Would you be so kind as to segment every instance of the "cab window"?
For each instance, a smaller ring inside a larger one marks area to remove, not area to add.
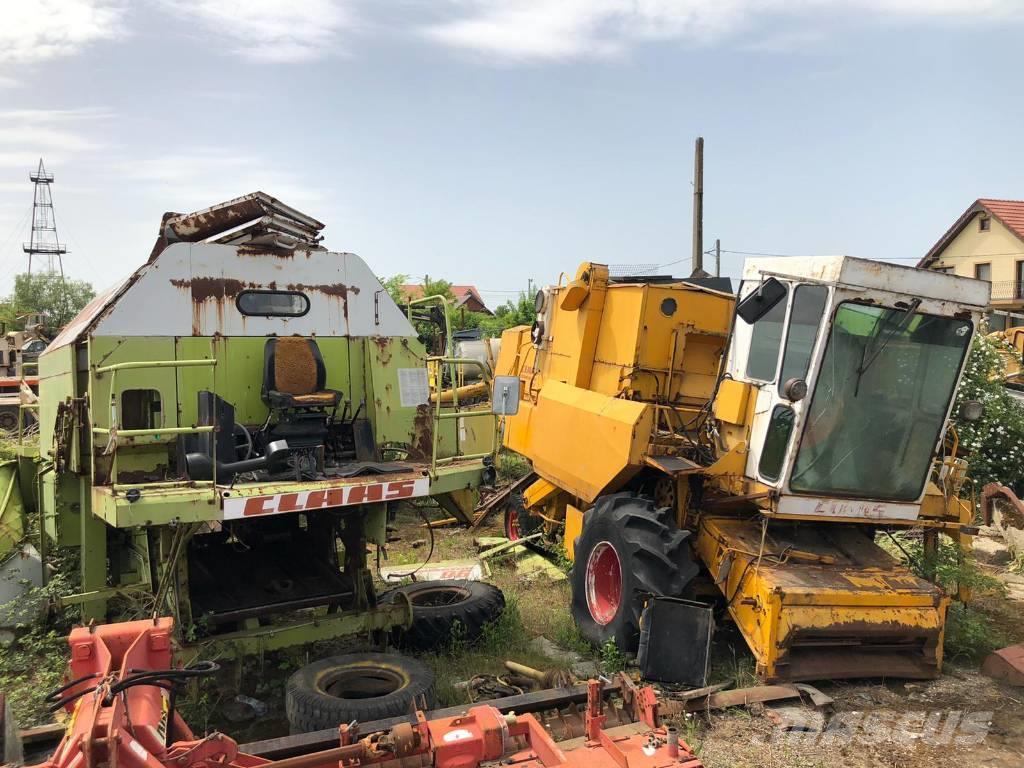
[[[786,382],[793,378],[806,379],[809,365],[824,310],[828,292],[827,287],[821,285],[801,284],[794,291],[793,300],[781,372],[778,382],[779,393],[783,395],[783,388]]]
[[[753,326],[746,370],[747,377],[762,381],[771,382],[775,380],[783,334],[787,306],[788,302],[784,297],[755,322]]]

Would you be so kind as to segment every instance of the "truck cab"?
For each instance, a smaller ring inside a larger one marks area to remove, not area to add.
[[[981,281],[849,257],[751,259],[745,266],[727,367],[729,397],[749,398],[746,477],[775,490],[772,512],[777,517],[916,521],[935,457],[940,448],[959,380],[988,297],[988,285]]]

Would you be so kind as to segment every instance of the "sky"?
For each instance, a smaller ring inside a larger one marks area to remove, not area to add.
[[[798,255],[841,253],[913,264],[977,197],[1024,198],[1024,107],[1020,87],[1024,0],[288,0],[0,0],[0,295],[24,268],[33,188],[27,177],[41,156],[56,179],[52,189],[66,273],[103,289],[146,261],[164,211],[191,211],[259,189],[324,221],[327,247],[358,253],[382,278],[401,273],[475,284],[493,307],[590,260],[618,265],[656,265],[679,276],[690,273],[693,143],[698,134],[705,139],[705,247],[722,239],[722,274],[738,276],[746,252]]]

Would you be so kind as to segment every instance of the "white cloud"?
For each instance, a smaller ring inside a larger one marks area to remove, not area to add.
[[[81,48],[95,41],[116,38],[123,34],[124,5],[108,0],[13,0],[3,4],[3,18],[0,24],[0,63],[29,63],[77,53]],[[0,78],[7,82],[11,78]]]
[[[35,167],[41,156],[48,165],[63,164],[71,158],[100,149],[104,145],[92,135],[112,113],[98,107],[60,110],[39,110],[29,109],[0,111],[0,168],[20,168],[26,173]]]
[[[288,203],[300,206],[324,201],[326,196],[321,189],[307,184],[291,172],[274,167],[273,163],[255,155],[212,147],[195,147],[122,162],[116,168],[119,176],[132,182],[143,191],[158,193],[165,210],[189,211],[204,208],[215,203],[260,190]]]
[[[219,47],[226,38],[235,52],[254,59],[273,62],[291,62],[307,60],[338,51],[340,32],[354,22],[347,1],[341,0],[236,0],[163,0],[163,5],[169,12],[199,24],[211,35],[216,37],[215,45]]]
[[[854,13],[870,18],[914,20],[934,19],[973,22],[1024,18],[1024,4],[1017,0],[449,0],[455,16],[422,30],[429,37],[449,46],[512,60],[553,60],[621,55],[643,41],[676,39],[696,43],[707,43],[744,31],[754,19],[774,16],[795,19],[822,18],[828,11]]]

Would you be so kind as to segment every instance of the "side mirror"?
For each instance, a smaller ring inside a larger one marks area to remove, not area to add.
[[[964,421],[971,422],[975,422],[980,420],[984,414],[984,405],[980,400],[966,400],[962,402],[959,411],[959,415]]]
[[[492,395],[492,413],[496,415],[515,416],[518,412],[519,408],[521,381],[517,376],[497,376],[493,378]]]
[[[787,289],[785,285],[774,277],[769,277],[760,284],[756,290],[749,294],[737,305],[736,314],[748,324],[752,324],[762,317],[787,296]]]

